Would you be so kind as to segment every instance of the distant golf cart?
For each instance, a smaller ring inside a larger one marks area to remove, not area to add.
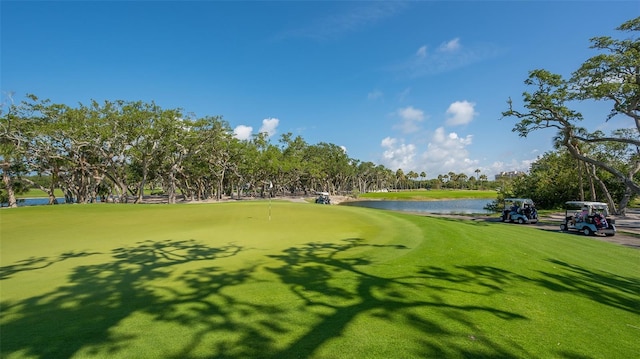
[[[317,192],[318,196],[315,201],[315,203],[320,204],[330,204],[329,192]]]
[[[609,218],[609,211],[607,203],[584,201],[567,201],[565,204],[565,221],[560,226],[561,231],[576,231],[581,232],[585,235],[589,236],[595,234],[609,236],[614,236],[616,232],[615,223],[614,219]]]
[[[537,209],[536,211],[534,203],[531,199],[525,198],[504,198],[504,205],[502,213],[502,222],[520,223],[519,224],[529,223],[533,224],[538,222]]]

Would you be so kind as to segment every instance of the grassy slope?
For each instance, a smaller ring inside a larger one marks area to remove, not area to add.
[[[429,218],[362,208],[259,201],[255,202],[164,206],[84,205],[30,207],[0,211],[0,277],[2,309],[0,354],[3,358],[38,357],[146,357],[181,358],[220,357],[416,358],[433,357],[632,357],[637,351],[637,339],[640,332],[640,251],[574,235],[545,232],[529,226]]]

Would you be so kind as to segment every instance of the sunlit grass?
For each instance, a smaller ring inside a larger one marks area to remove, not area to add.
[[[29,188],[26,193],[17,194],[16,197],[19,198],[44,198],[48,196],[47,193],[37,188]],[[54,195],[58,198],[64,198],[64,194],[61,189],[55,189],[54,191]]]
[[[0,357],[7,358],[257,358],[398,358],[507,357],[536,358],[560,357],[627,358],[637,354],[637,339],[640,332],[640,251],[586,237],[494,222],[440,219],[354,207],[329,206],[273,201],[186,205],[71,205],[30,207],[0,210],[0,282],[1,288]]]

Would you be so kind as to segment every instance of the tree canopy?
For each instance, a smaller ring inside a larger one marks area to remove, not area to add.
[[[54,189],[61,188],[67,202],[85,203],[97,201],[140,202],[147,187],[158,188],[167,196],[169,203],[175,203],[178,195],[193,200],[245,195],[264,196],[276,193],[312,193],[316,191],[343,193],[355,190],[361,192],[391,188],[398,184],[393,172],[383,166],[350,158],[341,147],[328,143],[308,144],[301,137],[286,133],[274,144],[264,132],[248,140],[237,140],[227,122],[219,115],[192,119],[180,109],[164,109],[154,103],[117,100],[72,107],[40,99],[34,95],[28,95],[24,101],[4,107],[0,123],[0,157],[2,161],[3,188],[10,206],[16,206],[15,192],[27,181],[48,193],[52,204],[55,200]],[[51,179],[46,185],[29,180],[29,175],[44,175]]]
[[[524,83],[533,89],[523,94],[524,110],[517,110],[509,98],[508,110],[503,112],[503,117],[514,117],[520,121],[512,129],[524,138],[531,132],[549,128],[556,130],[556,141],[587,168],[586,174],[602,188],[606,199],[615,208],[623,212],[632,197],[640,194],[640,86],[640,42],[637,37],[637,33],[640,29],[640,16],[623,24],[616,29],[632,35],[628,38],[618,39],[607,37],[591,38],[592,48],[603,52],[585,61],[568,79],[543,69],[532,70]],[[636,127],[618,129],[609,134],[605,134],[597,130],[589,130],[579,125],[585,116],[571,107],[574,103],[583,101],[608,101],[611,105],[610,114],[602,121],[607,121],[616,116],[629,116]],[[605,173],[623,185],[624,192],[618,203],[613,203],[613,197],[602,179]]]

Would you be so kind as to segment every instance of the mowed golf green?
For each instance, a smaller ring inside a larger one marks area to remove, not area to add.
[[[273,201],[247,201],[191,205],[73,205],[28,207],[0,211],[0,358],[464,358],[630,358],[638,355],[640,332],[640,251],[582,236],[541,230],[535,226],[433,218],[362,208]]]

